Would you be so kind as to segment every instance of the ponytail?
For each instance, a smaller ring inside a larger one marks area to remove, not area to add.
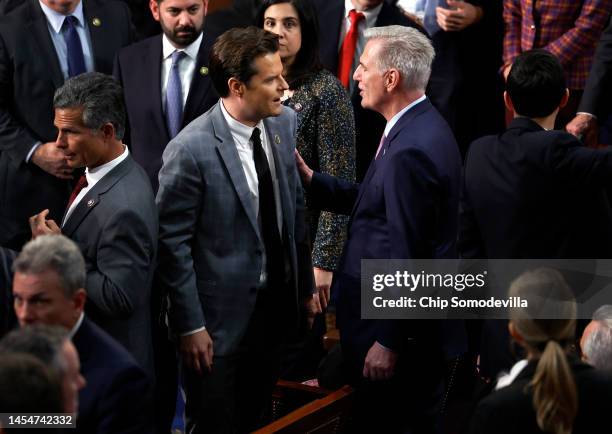
[[[558,434],[571,434],[578,407],[576,384],[564,350],[556,340],[548,340],[538,362],[534,376],[530,384],[533,390],[533,405],[536,412],[536,418],[538,426],[543,432]]]

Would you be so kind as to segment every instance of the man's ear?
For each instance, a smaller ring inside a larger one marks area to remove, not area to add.
[[[513,103],[507,91],[504,91],[503,98],[504,98],[504,102],[506,107],[511,113],[515,113]]]
[[[159,22],[160,20],[160,16],[159,5],[157,1],[158,0],[150,0],[149,3],[149,7],[151,11],[152,15],[155,20]]]
[[[230,95],[241,97],[242,97],[244,93],[244,90],[245,84],[233,77],[228,80],[228,87]]]
[[[401,82],[401,76],[400,72],[396,69],[389,69],[385,75],[385,80],[384,84],[387,91],[391,91],[399,86]]]
[[[84,310],[84,306],[87,298],[86,291],[82,288],[81,288],[76,291],[77,292],[73,295],[72,300],[75,306],[75,309],[79,310],[81,312]]]
[[[562,98],[559,104],[559,108],[562,108],[566,106],[568,102],[569,98],[570,92],[568,88],[566,88],[565,91],[565,93]]]
[[[101,127],[101,130],[103,134],[105,139],[110,139],[115,138],[115,134],[116,132],[114,127],[112,123],[108,122]]]

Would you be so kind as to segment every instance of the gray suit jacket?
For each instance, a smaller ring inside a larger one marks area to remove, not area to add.
[[[156,255],[158,230],[157,213],[150,183],[144,170],[129,156],[113,169],[90,190],[76,206],[62,228],[62,232],[78,244],[85,258],[87,273],[86,289],[88,294],[86,312],[89,318],[127,348],[146,372],[153,373],[150,307],[150,297],[152,278]]]
[[[176,333],[182,334],[205,326],[213,339],[215,355],[222,356],[230,354],[235,350],[246,330],[256,300],[262,266],[264,247],[243,168],[228,125],[223,116],[219,103],[192,122],[169,143],[163,155],[163,164],[159,177],[160,185],[156,201],[158,205],[160,225],[159,266],[158,272],[160,280],[169,293],[171,326]],[[281,116],[264,119],[265,129],[272,145],[280,193],[283,218],[283,239],[291,267],[291,282],[287,290],[292,292],[294,302],[286,309],[294,309],[297,321],[299,300],[313,291],[313,280],[308,238],[304,217],[303,194],[294,159],[296,116],[290,109],[284,107]]]

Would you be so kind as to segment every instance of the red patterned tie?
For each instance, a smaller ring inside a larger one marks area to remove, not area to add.
[[[339,61],[337,75],[338,79],[340,80],[344,87],[348,89],[352,72],[353,61],[358,37],[358,25],[361,20],[365,18],[363,14],[353,9],[349,12],[350,28],[344,39],[339,55]]]
[[[83,188],[86,188],[88,185],[87,180],[85,174],[83,174],[79,179],[70,196],[66,209],[69,209],[72,204],[76,198]]]

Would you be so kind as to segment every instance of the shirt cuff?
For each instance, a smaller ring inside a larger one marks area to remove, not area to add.
[[[597,120],[597,116],[594,115],[594,114],[586,112],[577,112],[576,115],[581,114],[587,115],[591,117],[596,120]]]
[[[204,326],[199,328],[188,332],[182,333],[181,332],[180,336],[189,336],[202,331],[206,330],[206,327]]]
[[[28,153],[25,159],[25,163],[29,163],[33,154],[40,145],[42,145],[42,142],[38,141],[33,145],[31,149]]]

